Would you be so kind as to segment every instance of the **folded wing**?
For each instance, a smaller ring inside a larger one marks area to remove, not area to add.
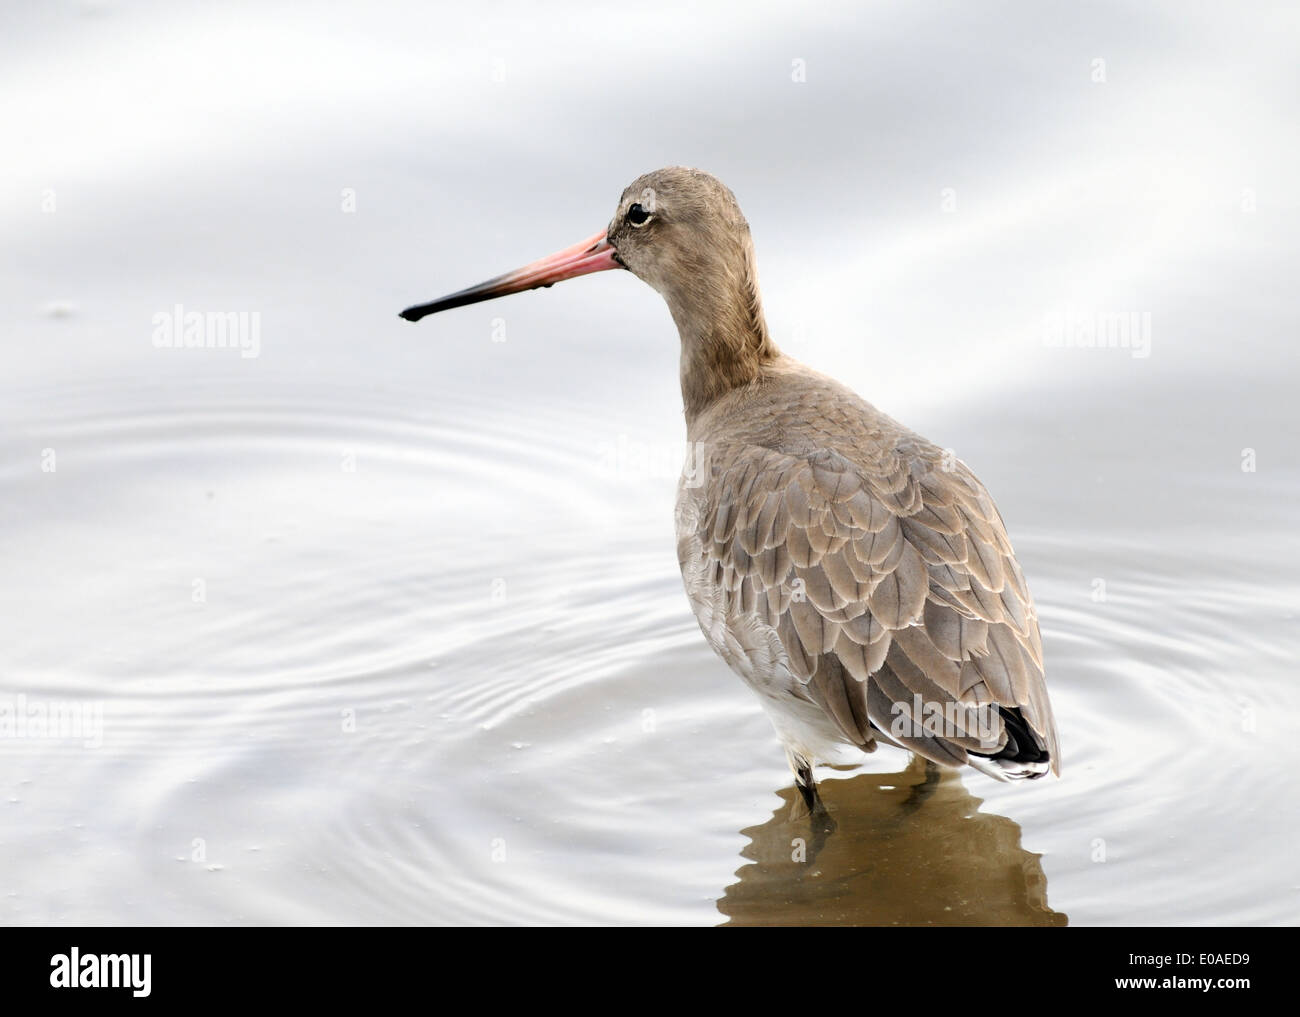
[[[920,440],[894,448],[871,463],[854,462],[830,447],[797,454],[744,443],[710,447],[707,466],[711,479],[698,490],[698,532],[712,581],[721,588],[724,609],[754,616],[777,633],[781,651],[808,698],[824,709],[849,741],[869,749],[878,736],[950,766],[1021,752],[1028,733],[1037,744],[1026,748],[1060,767],[1057,734],[1044,682],[1041,639],[1034,606],[997,510],[981,484],[965,465]]]

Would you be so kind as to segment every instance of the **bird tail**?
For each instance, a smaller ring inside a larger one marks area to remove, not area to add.
[[[1051,770],[1051,754],[1031,729],[1018,708],[999,707],[1007,737],[1006,744],[995,753],[985,754],[968,751],[968,763],[982,772],[999,780],[1037,779]]]

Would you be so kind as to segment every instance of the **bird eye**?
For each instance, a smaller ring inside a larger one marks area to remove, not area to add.
[[[629,207],[626,217],[627,221],[633,225],[638,227],[644,225],[649,219],[651,214],[640,203],[634,203]]]

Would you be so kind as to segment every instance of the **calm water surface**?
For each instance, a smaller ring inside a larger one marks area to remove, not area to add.
[[[792,815],[793,793],[780,751],[753,698],[703,644],[681,591],[671,544],[670,481],[657,476],[657,451],[625,437],[592,442],[594,422],[550,409],[517,420],[499,408],[402,391],[278,391],[271,400],[120,388],[132,412],[94,411],[91,391],[47,401],[40,439],[60,452],[54,475],[12,458],[4,463],[5,645],[15,665],[9,689],[34,699],[102,702],[103,742],[6,740],[5,915],[8,921],[625,922],[1284,922],[1295,918],[1300,878],[1287,836],[1294,824],[1292,725],[1286,720],[1298,598],[1290,577],[1268,570],[1287,540],[1281,529],[1207,551],[1178,532],[1080,531],[1031,520],[1039,476],[999,487],[1029,573],[1042,610],[1051,681],[1067,753],[1063,780],[1007,788],[976,775],[946,775],[933,789],[902,754],[882,750],[867,773],[830,773],[825,796],[841,827],[805,866],[791,860],[810,830]],[[1259,493],[1225,469],[1223,516],[1243,515]],[[1108,456],[1103,477],[1143,468],[1149,448]]]

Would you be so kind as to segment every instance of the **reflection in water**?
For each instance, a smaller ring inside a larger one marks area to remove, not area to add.
[[[1048,907],[1046,879],[1037,855],[1021,848],[1019,826],[1010,819],[977,811],[981,800],[969,794],[955,771],[937,769],[915,758],[902,773],[867,773],[845,780],[824,781],[818,786],[838,828],[824,837],[814,831],[806,814],[792,819],[798,796],[793,786],[780,792],[784,801],[767,823],[741,831],[751,839],[742,854],[752,862],[738,870],[739,881],[728,888],[717,906],[733,925],[929,925],[981,925],[1064,926],[1068,917]]]

